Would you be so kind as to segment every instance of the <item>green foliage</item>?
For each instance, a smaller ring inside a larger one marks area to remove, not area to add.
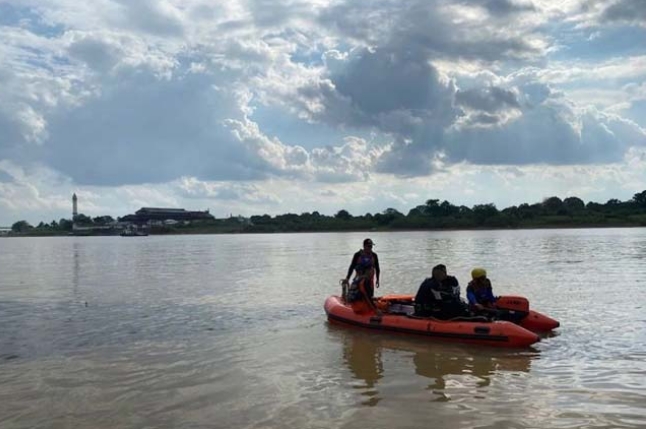
[[[72,231],[73,226],[73,222],[72,221],[67,219],[61,218],[59,221],[59,229],[62,231],[68,231],[66,232]]]
[[[563,200],[563,204],[566,210],[571,213],[577,212],[585,209],[585,204],[580,198],[576,197],[568,197]]]
[[[114,220],[112,216],[106,215],[107,216],[102,216],[94,217],[92,220],[93,223],[97,225],[108,225],[114,222]]]
[[[33,227],[33,226],[28,223],[28,222],[24,220],[21,220],[16,222],[12,225],[11,229],[13,233],[25,233],[34,228]]]
[[[635,194],[633,197],[632,201],[641,207],[645,207],[646,209],[646,190],[643,191]]]
[[[348,220],[352,219],[352,216],[348,211],[344,210],[340,210],[335,216],[335,218],[343,220]]]
[[[78,225],[89,226],[93,224],[93,219],[83,214],[79,214],[75,216],[74,221]]]
[[[324,215],[316,211],[298,214],[290,213],[275,216],[255,215],[247,219],[235,217],[183,224],[152,227],[150,234],[254,233],[392,230],[439,229],[578,227],[617,226],[646,226],[646,190],[635,194],[631,200],[623,202],[614,198],[603,204],[592,202],[585,203],[578,197],[570,196],[563,200],[555,196],[546,199],[540,203],[511,206],[499,211],[494,204],[478,204],[471,208],[436,199],[428,199],[425,204],[410,209],[406,215],[394,208],[388,208],[380,213],[355,216],[343,209],[332,216]],[[41,223],[35,229],[25,221],[16,222],[12,227],[12,233],[34,235],[64,235],[72,231],[73,222],[67,218],[47,224]],[[109,225],[114,220],[110,215],[91,218],[81,214],[74,219],[78,225]]]

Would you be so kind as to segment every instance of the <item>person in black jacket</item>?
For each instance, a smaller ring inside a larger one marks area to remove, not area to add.
[[[465,308],[460,298],[460,289],[458,280],[453,276],[447,275],[446,265],[440,264],[433,268],[432,273],[432,277],[425,279],[420,286],[415,298],[415,314],[419,316],[430,316],[443,319],[457,317],[465,314]]]
[[[353,282],[353,284],[357,283],[362,280],[364,280],[364,287],[366,291],[367,298],[371,299],[374,295],[374,282],[376,279],[376,287],[379,287],[380,270],[378,257],[376,253],[372,251],[374,244],[370,238],[368,238],[363,241],[363,249],[361,249],[354,254],[345,279],[346,285],[349,280],[353,272],[356,272]]]

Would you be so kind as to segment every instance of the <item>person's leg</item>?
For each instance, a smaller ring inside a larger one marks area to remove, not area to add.
[[[374,296],[374,287],[373,280],[371,279],[366,279],[364,285],[368,299],[372,299]]]

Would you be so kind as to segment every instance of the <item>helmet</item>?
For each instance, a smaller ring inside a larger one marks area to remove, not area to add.
[[[488,276],[487,275],[486,270],[482,268],[474,268],[471,272],[472,278],[475,279],[476,279]]]

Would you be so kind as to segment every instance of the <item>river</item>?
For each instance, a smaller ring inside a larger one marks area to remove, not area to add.
[[[0,238],[0,428],[27,428],[646,428],[646,228],[616,229],[408,232],[120,237]],[[368,235],[375,241],[382,269],[382,284],[377,294],[414,293],[436,263],[445,263],[465,289],[471,267],[486,267],[497,294],[526,295],[532,307],[562,322],[557,332],[528,350],[500,350],[328,325],[322,306],[326,296],[338,293],[352,254]]]

